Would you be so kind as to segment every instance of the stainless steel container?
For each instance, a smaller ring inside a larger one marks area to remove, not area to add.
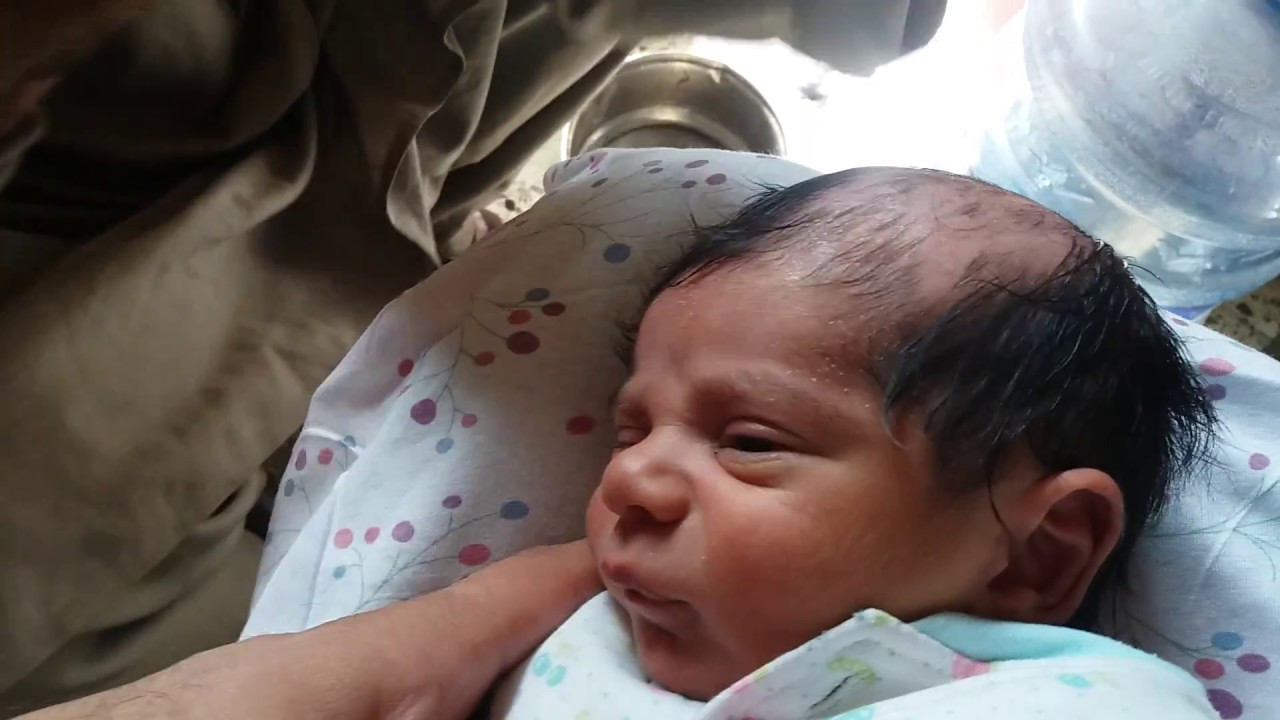
[[[600,147],[647,147],[714,148],[780,155],[786,151],[781,127],[769,104],[749,82],[725,65],[692,55],[676,53],[660,53],[640,56],[625,63],[612,80],[580,111],[563,133],[562,154],[566,159]]]

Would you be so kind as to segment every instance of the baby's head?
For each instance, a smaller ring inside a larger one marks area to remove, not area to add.
[[[977,181],[932,171],[861,168],[767,193],[721,226],[701,229],[694,246],[657,288],[636,333],[630,377],[617,398],[617,448],[588,511],[588,534],[605,584],[629,615],[640,660],[652,680],[691,697],[707,698],[759,666],[867,608],[879,608],[907,621],[949,610],[997,619],[1054,624],[1084,623],[1095,615],[1101,586],[1122,573],[1136,536],[1158,511],[1172,480],[1206,448],[1214,414],[1176,340],[1118,257],[1060,217],[1027,200]]]

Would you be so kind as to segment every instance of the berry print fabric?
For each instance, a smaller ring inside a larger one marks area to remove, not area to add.
[[[548,194],[527,212],[509,222],[386,307],[316,393],[277,498],[246,636],[299,630],[443,587],[495,560],[531,546],[581,538],[585,505],[610,454],[613,441],[610,399],[626,373],[617,353],[623,321],[635,319],[659,267],[675,258],[690,238],[691,222],[721,222],[766,185],[788,185],[817,173],[777,158],[715,151],[599,151],[550,168],[544,178]]]

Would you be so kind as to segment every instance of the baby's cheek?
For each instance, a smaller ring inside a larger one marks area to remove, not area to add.
[[[600,498],[600,493],[598,489],[592,496],[587,507],[585,523],[588,542],[594,556],[598,559],[601,539],[609,533],[616,521],[616,517],[604,504]]]
[[[792,641],[794,635],[825,629],[819,625],[838,613],[830,607],[832,584],[841,585],[831,574],[844,572],[845,568],[837,567],[828,559],[831,551],[798,520],[777,518],[770,522],[746,522],[726,533],[716,533],[716,542],[708,543],[705,574],[726,622],[735,626],[734,632],[759,634],[771,637],[769,644]]]
[[[917,556],[920,550],[909,537],[914,531],[880,516],[893,515],[882,510],[874,513],[847,512],[838,517],[823,517],[811,513],[802,518],[792,518],[787,526],[758,530],[747,543],[734,550],[743,553],[750,586],[735,588],[740,597],[756,605],[754,614],[768,623],[777,643],[796,645],[841,623],[859,611],[874,607],[891,612],[921,590],[910,576],[921,561]]]

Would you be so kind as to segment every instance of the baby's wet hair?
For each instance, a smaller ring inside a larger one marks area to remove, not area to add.
[[[724,223],[696,228],[692,245],[653,288],[651,296],[734,267],[814,249],[814,263],[796,282],[839,286],[858,300],[858,310],[884,320],[862,362],[883,391],[886,428],[902,412],[919,413],[935,454],[940,478],[957,492],[990,485],[997,465],[1014,443],[1024,442],[1049,473],[1091,467],[1112,476],[1124,496],[1125,530],[1070,625],[1095,628],[1107,590],[1123,585],[1135,544],[1181,481],[1210,450],[1217,418],[1198,374],[1183,354],[1181,342],[1114,251],[1048,209],[983,182],[936,171],[869,168],[822,176],[785,188],[768,188]],[[947,274],[944,293],[930,292],[921,269],[939,249],[930,242],[941,235],[992,246]],[[1017,250],[1020,233],[1051,233],[1061,258],[1031,262]]]

